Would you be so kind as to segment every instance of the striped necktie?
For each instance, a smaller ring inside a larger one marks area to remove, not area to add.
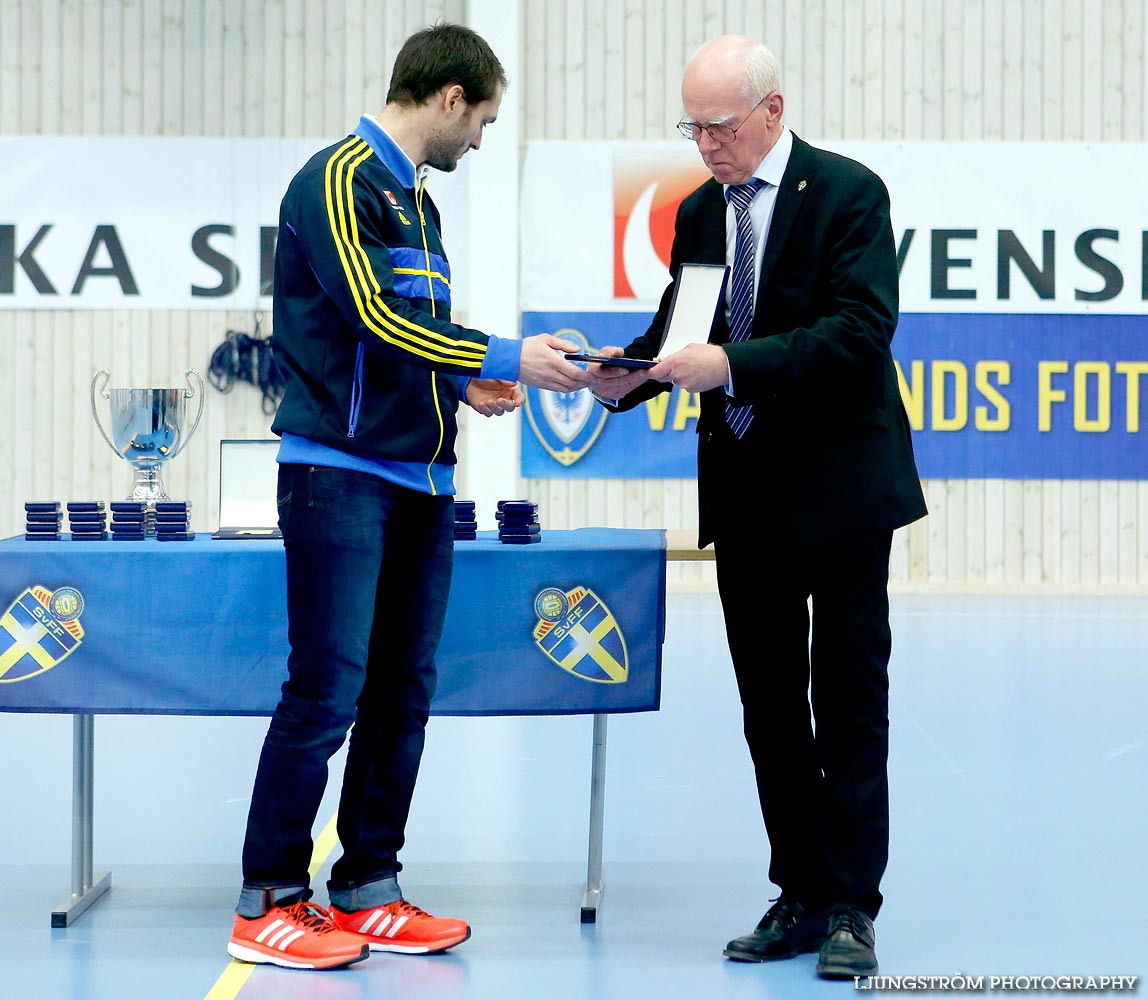
[[[753,327],[755,267],[755,242],[749,206],[758,191],[766,184],[758,178],[751,178],[747,184],[731,185],[728,189],[728,200],[734,207],[736,231],[734,258],[731,279],[729,344],[749,339]],[[736,406],[727,401],[726,410],[727,423],[738,438],[742,438],[754,417],[752,405]]]

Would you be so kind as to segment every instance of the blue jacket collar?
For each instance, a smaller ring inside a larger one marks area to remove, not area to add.
[[[416,187],[416,180],[426,169],[419,170],[405,153],[379,123],[371,116],[363,115],[353,133],[368,143],[387,169],[396,177],[404,188],[412,190]]]

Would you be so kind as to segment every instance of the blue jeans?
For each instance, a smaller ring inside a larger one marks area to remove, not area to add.
[[[333,468],[283,464],[278,479],[279,522],[286,551],[287,612],[289,644],[288,675],[265,739],[254,785],[243,852],[244,898],[248,903],[266,889],[276,900],[297,893],[308,896],[313,827],[327,782],[329,760],[351,731],[336,827],[344,853],[334,864],[328,886],[333,902],[349,897],[379,906],[371,887],[392,898],[407,818],[424,744],[424,731],[436,682],[435,656],[445,618],[453,560],[453,498],[436,497],[399,487],[372,475]]]

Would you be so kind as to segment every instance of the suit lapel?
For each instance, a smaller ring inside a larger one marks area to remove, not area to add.
[[[704,193],[706,201],[700,208],[700,217],[707,221],[700,229],[700,236],[698,248],[698,263],[725,265],[726,261],[726,205],[723,187],[712,178],[706,185]]]
[[[720,265],[726,265],[726,205],[723,187],[712,178],[703,186],[702,199],[697,208],[699,224],[694,229],[697,242],[687,260],[698,263]],[[725,318],[725,311],[722,307],[709,339],[709,343],[724,343],[728,337],[728,328]]]
[[[792,150],[777,194],[764,251],[758,286],[758,302],[768,285],[786,239],[802,204],[812,179],[812,167],[808,153],[809,147],[794,134]]]

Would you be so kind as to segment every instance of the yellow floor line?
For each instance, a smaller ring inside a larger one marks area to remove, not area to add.
[[[254,969],[254,965],[247,963],[242,963],[233,959],[220,975],[211,989],[207,994],[205,1000],[234,1000]]]
[[[337,825],[337,811],[327,823],[314,844],[312,859],[309,869],[310,878],[314,880],[317,876],[319,870],[326,861],[338,842]]]
[[[206,995],[204,1000],[234,1000],[256,967],[254,964],[242,962],[232,959]],[[330,819],[314,843],[312,858],[308,873],[313,880],[338,842],[336,812]]]

